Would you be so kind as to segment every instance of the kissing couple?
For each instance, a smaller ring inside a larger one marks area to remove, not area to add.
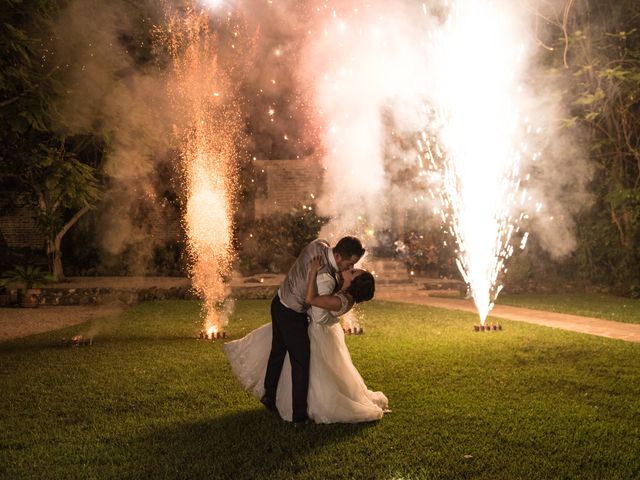
[[[388,410],[388,399],[383,393],[370,391],[352,362],[345,340],[344,332],[339,322],[339,317],[349,311],[355,304],[372,299],[375,291],[375,280],[371,273],[353,267],[364,255],[365,250],[357,237],[342,237],[332,249],[325,240],[316,240],[305,246],[286,276],[271,304],[271,322],[260,327],[241,339],[227,343],[223,347],[234,373],[244,388],[254,394],[268,409],[278,413],[284,420],[293,422],[296,427],[311,423],[352,423],[379,420]]]

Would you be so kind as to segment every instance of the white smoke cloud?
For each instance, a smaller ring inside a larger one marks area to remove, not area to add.
[[[522,207],[531,220],[522,224],[555,256],[567,255],[575,246],[572,216],[587,203],[586,185],[591,175],[584,153],[570,133],[557,127],[564,113],[560,110],[562,87],[548,77],[540,74],[543,68],[537,63],[543,50],[536,38],[534,14],[540,7],[504,1],[492,3],[493,15],[471,15],[461,24],[451,26],[444,3],[431,9],[408,2],[351,2],[332,3],[332,10],[316,12],[312,34],[308,36],[301,65],[302,77],[305,83],[313,86],[312,96],[320,118],[326,180],[320,204],[322,213],[333,216],[334,220],[323,233],[333,237],[346,233],[362,234],[364,225],[371,224],[381,229],[391,224],[389,203],[397,210],[416,202],[415,186],[410,190],[390,183],[390,175],[416,160],[415,145],[384,148],[391,132],[383,123],[384,112],[391,115],[395,132],[409,135],[425,128],[425,119],[419,113],[424,104],[457,108],[471,102],[485,102],[484,115],[459,117],[466,139],[456,141],[468,151],[483,149],[494,154],[527,144],[520,160],[524,204],[514,206],[512,214]],[[512,88],[518,83],[518,116],[526,118],[531,131],[512,138],[519,144],[504,143],[507,132],[500,129],[514,128],[506,106],[491,103],[501,89]],[[419,200],[427,211],[434,206],[426,194]],[[492,59],[492,55],[510,55],[512,63]],[[493,195],[496,188],[486,183],[486,195]],[[484,167],[478,163],[478,174],[482,174]],[[448,2],[454,6],[466,2]],[[550,8],[546,1],[541,7]],[[369,222],[359,221],[364,216]]]
[[[108,201],[102,204],[98,226],[103,247],[112,254],[121,254],[129,245],[136,245],[139,260],[129,267],[139,273],[144,273],[154,242],[142,241],[149,233],[131,218],[143,198],[153,197],[156,161],[165,158],[175,117],[167,98],[167,77],[152,63],[140,58],[150,47],[148,42],[155,6],[140,4],[136,8],[124,1],[104,2],[93,0],[78,0],[70,3],[61,13],[54,26],[56,54],[64,70],[66,91],[60,103],[60,130],[69,134],[95,134],[107,139],[104,172],[110,177],[110,189],[107,193]]]

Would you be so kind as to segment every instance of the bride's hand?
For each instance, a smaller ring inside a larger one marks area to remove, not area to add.
[[[322,266],[321,259],[321,257],[317,256],[316,255],[309,263],[309,270],[313,272],[317,272]]]

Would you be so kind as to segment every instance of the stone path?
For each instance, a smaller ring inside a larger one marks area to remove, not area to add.
[[[640,324],[632,324],[580,316],[542,311],[510,306],[497,305],[490,313],[490,317],[495,317],[540,325],[594,335],[635,342],[640,342]],[[425,292],[417,291],[407,291],[384,289],[376,293],[376,299],[431,306],[441,308],[459,310],[470,312],[476,312],[475,306],[471,300],[466,300],[450,298],[430,297]]]
[[[24,336],[56,330],[84,322],[88,320],[119,314],[126,308],[121,305],[93,305],[89,306],[41,306],[36,308],[0,307],[0,342],[6,341]]]

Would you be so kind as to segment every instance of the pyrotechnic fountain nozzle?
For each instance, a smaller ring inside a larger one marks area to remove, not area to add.
[[[201,330],[199,334],[198,339],[211,340],[222,339],[226,339],[227,337],[226,331],[213,331],[209,333],[208,334],[206,330]]]
[[[81,335],[76,335],[69,339],[65,338],[62,339],[62,345],[66,347],[72,347],[89,346],[93,345],[93,337],[85,337]]]
[[[496,331],[502,331],[502,325],[498,323],[499,324],[495,324],[491,323],[493,324],[481,325],[474,325],[474,330],[475,332]]]
[[[361,335],[365,332],[364,331],[362,327],[348,327],[350,328],[345,328],[344,331],[345,335],[350,335],[352,334],[357,335]]]

